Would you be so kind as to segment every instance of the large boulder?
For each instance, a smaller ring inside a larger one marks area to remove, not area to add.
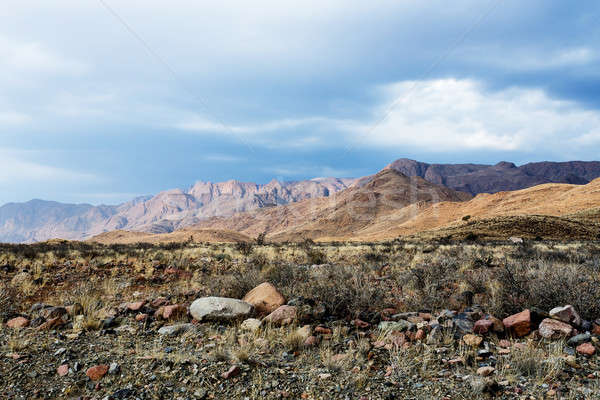
[[[502,321],[507,332],[517,337],[521,337],[525,336],[530,333],[531,329],[531,315],[530,310],[525,310],[521,312],[510,316],[506,318]]]
[[[572,326],[568,324],[551,318],[547,318],[542,321],[539,326],[538,330],[541,336],[547,339],[557,339],[563,337],[568,337],[572,335],[573,331]]]
[[[264,282],[250,291],[244,296],[243,301],[253,305],[259,314],[268,314],[274,311],[279,307],[285,304],[285,298],[273,285],[267,282]]]
[[[252,313],[254,309],[252,305],[244,301],[236,299],[219,297],[204,297],[196,300],[190,305],[190,313],[197,321],[208,320],[213,320],[222,321],[239,319],[247,317]]]

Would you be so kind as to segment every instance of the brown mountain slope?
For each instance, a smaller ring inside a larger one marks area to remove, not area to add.
[[[445,227],[453,228],[465,225],[463,217],[470,216],[469,221],[491,219],[499,217],[540,215],[558,217],[563,215],[565,219],[578,220],[569,214],[578,213],[580,223],[582,216],[586,222],[585,216],[591,214],[593,220],[594,212],[588,211],[597,208],[600,203],[600,178],[586,185],[546,184],[517,191],[492,194],[481,194],[469,201],[460,203],[452,202],[442,202],[426,206],[414,206],[409,209],[401,210],[370,226],[360,234],[360,239],[367,240],[387,239]],[[412,214],[411,218],[407,218],[408,214]]]
[[[505,240],[511,237],[518,237],[531,239],[536,238],[555,240],[593,240],[600,239],[600,224],[594,222],[561,217],[542,215],[520,215],[518,216],[505,216],[481,219],[465,223],[417,233],[411,238],[422,240],[427,240],[445,238],[450,238],[454,240],[462,240],[474,238],[481,239],[498,239]]]
[[[181,230],[176,232],[161,234],[154,234],[141,232],[121,231],[123,230],[103,233],[88,240],[90,242],[105,244],[133,244],[141,242],[150,243],[160,243],[183,242],[189,241],[198,242],[229,243],[244,242],[252,240],[248,236],[235,232],[212,229],[191,229],[189,230]]]
[[[353,237],[363,230],[412,204],[426,204],[443,201],[451,202],[467,200],[470,196],[426,181],[418,176],[410,178],[392,169],[388,169],[363,180],[347,189],[327,198],[312,199],[276,208],[258,210],[254,212],[238,214],[230,218],[218,218],[198,223],[195,227],[212,228],[236,231],[253,237],[264,231],[270,240],[300,240],[304,238],[317,239],[335,237]]]
[[[212,218],[193,227],[203,232],[226,232],[227,238],[206,236],[202,241],[243,241],[267,231],[269,241],[298,241],[308,238],[324,241],[335,240],[349,240],[372,241],[393,239],[402,236],[411,236],[423,239],[445,237],[460,239],[474,234],[481,238],[506,238],[510,236],[541,237],[553,239],[597,239],[600,232],[600,178],[586,185],[546,184],[518,191],[479,195],[465,202],[465,194],[432,184],[420,178],[409,178],[389,168],[367,179],[361,180],[351,187],[328,198],[311,199],[284,206],[237,214],[229,218]],[[188,240],[191,232],[185,230],[161,235],[137,234],[128,233],[127,243],[142,241],[160,242]],[[126,239],[105,234],[99,241],[106,243],[122,242]]]

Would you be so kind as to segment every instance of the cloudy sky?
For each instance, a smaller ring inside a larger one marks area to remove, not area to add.
[[[544,160],[600,159],[600,3],[596,1],[499,0],[439,1],[405,0],[356,1],[352,0],[222,1],[186,0],[4,0],[0,12],[0,203],[38,198],[63,201],[112,204],[173,187],[187,187],[197,180],[221,181],[234,178],[247,181],[292,180],[323,176],[360,176],[372,173],[403,156],[429,162],[470,162],[493,163],[503,160],[521,163]]]

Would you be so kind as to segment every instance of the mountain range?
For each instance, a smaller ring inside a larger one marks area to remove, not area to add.
[[[51,201],[35,200],[24,203],[10,203],[0,207],[0,242],[33,242],[56,238],[83,240],[106,232],[131,231],[165,235],[191,228],[202,229],[208,239],[217,233],[213,229],[222,229],[241,234],[253,235],[268,231],[273,236],[277,231],[280,239],[289,239],[299,235],[310,237],[321,237],[366,234],[377,225],[373,221],[383,221],[393,214],[398,218],[398,210],[414,214],[416,208],[436,203],[451,204],[465,203],[474,195],[524,189],[549,183],[585,185],[600,176],[600,162],[546,162],[525,164],[519,167],[512,163],[502,162],[495,165],[469,164],[429,164],[407,159],[399,159],[390,164],[377,174],[361,178],[320,178],[291,182],[272,181],[266,184],[246,183],[233,180],[219,183],[198,182],[186,190],[176,189],[161,192],[154,196],[143,196],[122,204],[113,206],[81,204],[65,204]],[[405,222],[409,219],[407,215],[400,219]],[[228,238],[237,237],[227,233]]]
[[[154,196],[144,196],[116,206],[95,206],[87,204],[67,204],[49,201],[35,200],[24,203],[10,203],[0,207],[0,242],[33,242],[56,238],[78,240],[85,239],[104,232],[118,230],[139,231],[153,233],[167,233],[213,216],[225,216],[260,208],[274,207],[314,197],[324,197],[346,188],[353,183],[355,179],[317,178],[309,180],[293,182],[281,182],[274,180],[266,184],[245,183],[233,180],[218,183],[198,182],[187,190],[175,189],[161,192]]]

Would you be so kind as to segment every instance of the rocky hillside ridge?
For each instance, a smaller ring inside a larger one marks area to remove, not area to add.
[[[544,162],[530,163],[520,166],[510,162],[501,162],[495,165],[469,164],[430,164],[404,158],[396,160],[385,168],[396,170],[408,176],[418,176],[433,183],[445,185],[455,190],[476,194],[519,190],[546,183],[586,184],[600,176],[600,162],[595,161],[589,162],[580,161],[558,162]]]
[[[235,213],[266,207],[271,207],[316,197],[324,197],[350,186],[355,180],[341,178],[316,178],[310,180],[291,182],[281,182],[274,180],[266,184],[246,183],[233,180],[218,183],[198,182],[187,190],[175,189],[161,192],[154,196],[143,196],[117,206],[94,206],[87,204],[68,204],[39,200],[33,200],[26,203],[10,203],[0,207],[0,242],[33,242],[56,238],[79,240],[110,231],[119,230],[141,231],[152,233],[167,233],[193,224],[208,217],[231,215]]]
[[[317,239],[327,237],[351,237],[357,235],[362,229],[367,229],[378,221],[412,204],[430,204],[440,202],[460,202],[470,199],[470,194],[458,192],[441,185],[433,184],[419,177],[408,177],[393,169],[386,169],[370,177],[362,179],[347,189],[327,198],[316,198],[272,209],[265,209],[202,221],[193,227],[200,228],[211,228],[238,232],[253,237],[265,231],[269,240],[298,240],[304,238]]]

